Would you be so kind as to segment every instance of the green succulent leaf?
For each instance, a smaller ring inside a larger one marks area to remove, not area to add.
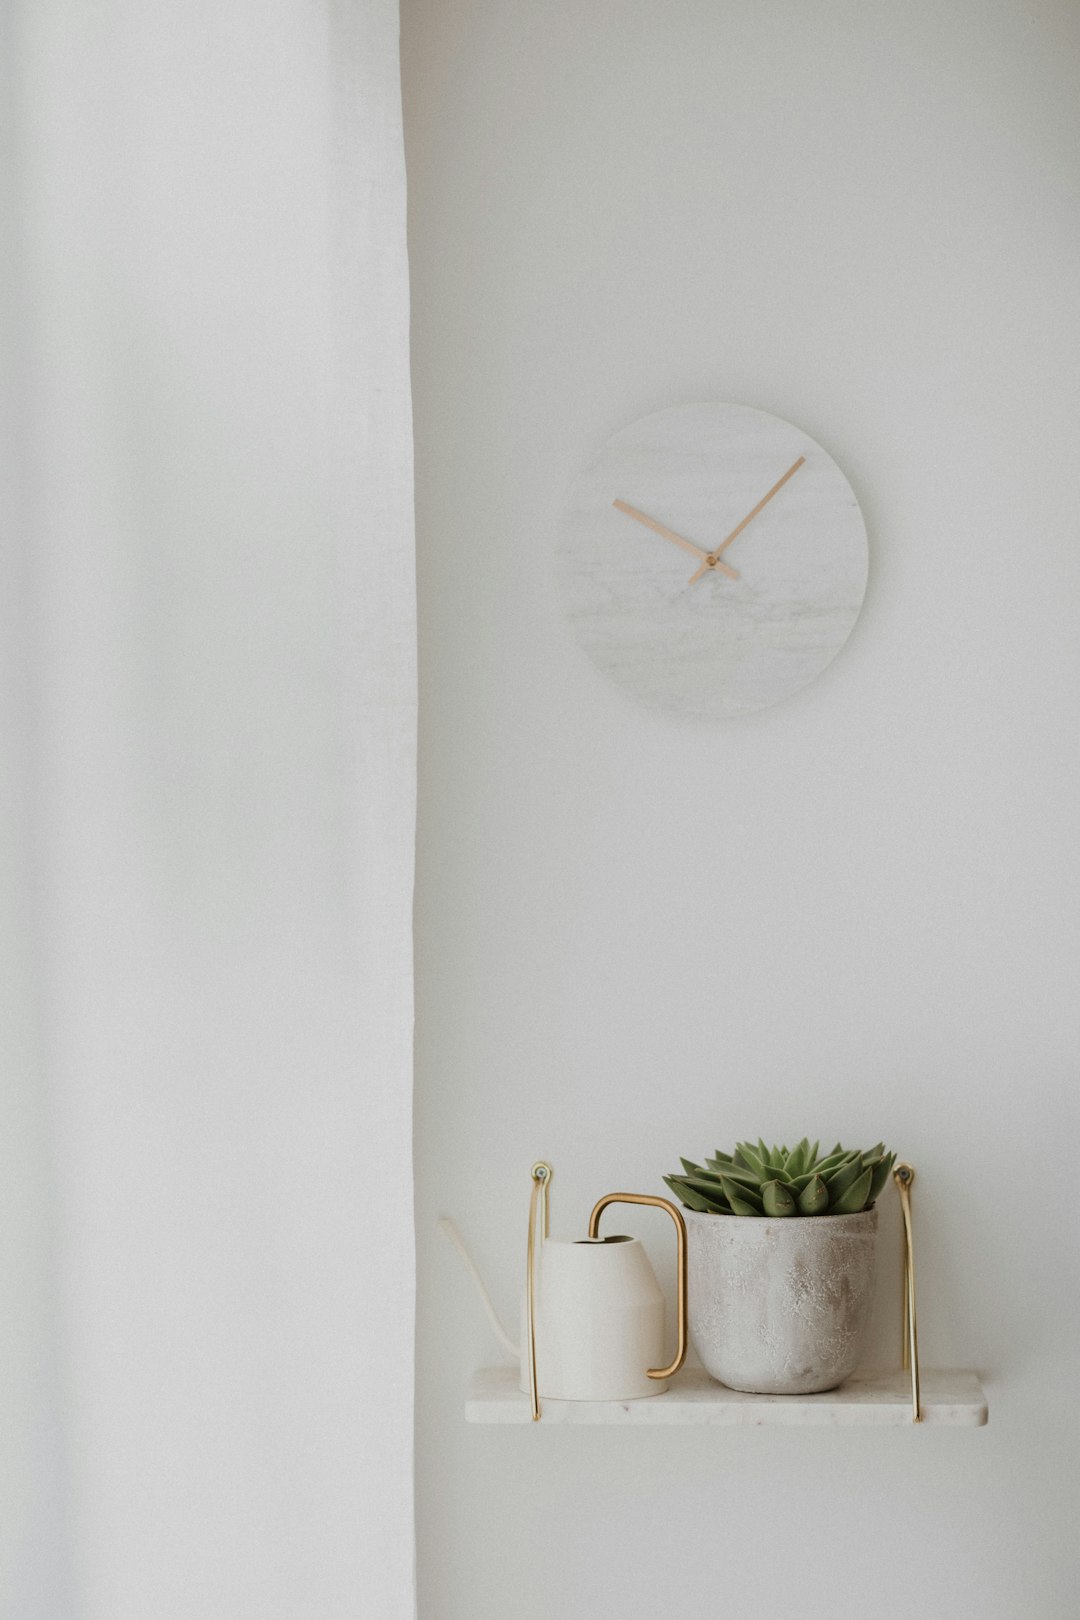
[[[748,1205],[753,1213],[758,1214],[762,1213],[762,1200],[760,1194],[755,1190],[751,1189],[741,1182],[735,1181],[727,1177],[723,1177],[721,1185],[731,1207],[735,1209],[737,1202]]]
[[[763,1212],[744,1199],[732,1198],[730,1202],[732,1211],[736,1216],[758,1216]]]
[[[771,1168],[768,1163],[767,1156],[763,1158],[759,1150],[748,1144],[741,1144],[739,1150],[745,1166],[753,1172],[757,1178],[762,1183],[770,1178]]]
[[[697,1194],[715,1203],[723,1204],[727,1198],[723,1185],[720,1181],[702,1176],[689,1176],[680,1179]]]
[[[803,1215],[817,1215],[825,1212],[829,1205],[829,1195],[827,1186],[819,1175],[813,1175],[798,1194],[798,1208]]]
[[[829,1188],[831,1205],[835,1205],[836,1201],[863,1173],[861,1156],[856,1155],[853,1159],[844,1163],[840,1167],[824,1176]]]
[[[717,1185],[724,1170],[710,1167],[696,1167],[692,1172],[687,1172],[697,1179],[700,1179]]]
[[[873,1172],[867,1167],[846,1189],[837,1200],[830,1205],[830,1213],[839,1214],[853,1214],[863,1210],[870,1192]]]
[[[797,1145],[788,1156],[785,1168],[788,1179],[794,1180],[800,1177],[806,1170],[809,1162],[808,1157],[810,1151],[808,1138],[804,1137]]]
[[[886,1187],[897,1156],[880,1143],[868,1151],[845,1149],[839,1142],[824,1158],[819,1157],[820,1142],[804,1137],[790,1149],[786,1144],[769,1147],[762,1138],[738,1143],[731,1154],[719,1149],[703,1163],[681,1157],[683,1174],[663,1177],[664,1183],[690,1210],[727,1215],[782,1217],[796,1215],[807,1217],[825,1213],[853,1214],[871,1206]]]
[[[868,1203],[875,1203],[887,1184],[895,1157],[894,1153],[886,1153],[872,1168],[872,1177],[870,1193]]]
[[[694,1193],[708,1202],[712,1208],[726,1213],[730,1204],[723,1189],[719,1184],[703,1182],[696,1178],[687,1178],[687,1184]]]
[[[720,1178],[726,1177],[748,1187],[754,1191],[758,1191],[761,1183],[759,1175],[753,1171],[739,1166],[726,1166],[722,1165],[708,1171],[708,1175]]]
[[[860,1156],[856,1150],[834,1153],[817,1162],[814,1166],[817,1172],[827,1177],[836,1169]]]
[[[773,1217],[785,1217],[794,1215],[796,1210],[796,1202],[789,1189],[779,1180],[771,1180],[762,1187],[762,1198],[765,1215]]]
[[[693,1187],[687,1179],[673,1176],[664,1178],[665,1182],[688,1208],[701,1213],[726,1213],[725,1201],[718,1189],[715,1197],[705,1194]]]

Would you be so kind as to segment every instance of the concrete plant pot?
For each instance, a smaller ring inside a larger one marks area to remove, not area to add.
[[[873,1208],[851,1215],[775,1218],[700,1213],[683,1209],[688,1235],[688,1312],[690,1337],[708,1374],[730,1388],[760,1394],[808,1394],[835,1388],[854,1371],[861,1355],[871,1312],[875,1281],[877,1210]]]

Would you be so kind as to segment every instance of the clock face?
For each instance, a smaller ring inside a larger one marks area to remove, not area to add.
[[[763,412],[739,405],[712,403],[667,409],[641,419],[614,436],[571,487],[558,552],[560,586],[569,621],[582,648],[603,672],[651,705],[700,716],[727,717],[765,708],[799,691],[825,669],[848,639],[864,599],[868,562],[865,527],[854,493],[836,463],[799,428]]]

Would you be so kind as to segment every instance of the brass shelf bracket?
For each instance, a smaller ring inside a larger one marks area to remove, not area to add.
[[[532,1187],[530,1201],[527,1253],[526,1308],[526,1324],[528,1344],[529,1386],[532,1422],[540,1421],[541,1415],[538,1392],[536,1357],[535,1309],[536,1303],[536,1272],[539,1246],[549,1234],[550,1217],[549,1190],[554,1168],[546,1161],[537,1161],[531,1168]]]
[[[911,1383],[912,1423],[921,1423],[920,1383],[915,1284],[915,1273],[911,1190],[916,1173],[910,1164],[902,1162],[895,1166],[892,1173],[900,1200],[903,1225],[903,1294],[902,1365],[905,1370],[910,1369]]]

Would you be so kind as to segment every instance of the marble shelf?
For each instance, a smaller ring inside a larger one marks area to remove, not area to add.
[[[542,1423],[570,1425],[616,1424],[642,1426],[705,1424],[724,1426],[799,1425],[860,1426],[911,1426],[910,1374],[902,1371],[859,1371],[837,1390],[806,1396],[762,1396],[733,1391],[715,1382],[700,1368],[684,1368],[662,1395],[625,1402],[574,1402],[551,1400],[542,1401]],[[987,1398],[974,1371],[922,1370],[921,1377],[922,1425],[945,1426],[982,1426],[988,1421]],[[465,1420],[474,1423],[501,1424],[530,1423],[529,1399],[517,1389],[517,1368],[499,1367],[480,1370],[473,1375],[466,1403]]]

